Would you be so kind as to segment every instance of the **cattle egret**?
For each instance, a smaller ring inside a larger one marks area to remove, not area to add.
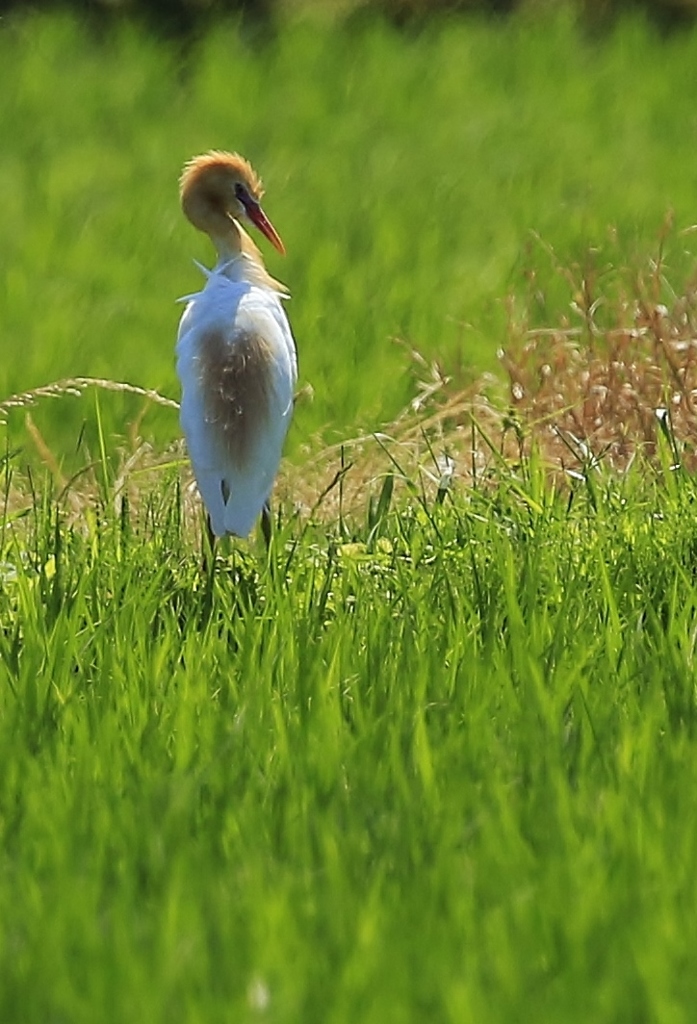
[[[249,163],[237,154],[214,151],[188,161],[180,178],[180,198],[184,214],[196,228],[208,234],[219,255],[213,271],[200,267],[207,279],[201,292],[186,297],[187,305],[180,322],[176,348],[177,371],[182,387],[180,419],[198,488],[207,511],[210,538],[228,535],[247,536],[260,513],[267,543],[270,535],[269,499],[292,414],[297,365],[295,343],[280,299],[287,297],[287,290],[267,273],[261,253],[242,225],[252,223],[282,255],[285,251],[282,241],[260,206],[262,183]]]

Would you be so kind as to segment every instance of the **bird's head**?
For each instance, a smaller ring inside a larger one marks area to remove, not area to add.
[[[194,158],[185,165],[180,181],[180,196],[183,211],[190,221],[199,229],[208,233],[215,240],[225,228],[229,229],[231,219],[253,224],[281,254],[286,254],[283,242],[261,207],[263,192],[261,180],[248,162],[238,154],[218,151],[213,151]]]

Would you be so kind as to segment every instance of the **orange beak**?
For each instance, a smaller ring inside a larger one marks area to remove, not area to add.
[[[281,255],[285,255],[285,248],[279,235],[267,217],[258,201],[246,194],[244,197],[240,197],[245,209],[247,215],[249,219],[277,250]]]

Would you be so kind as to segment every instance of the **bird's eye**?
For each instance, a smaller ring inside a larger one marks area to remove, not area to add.
[[[248,197],[245,187],[241,183],[237,182],[235,185],[235,195],[239,202],[244,205],[245,201]]]

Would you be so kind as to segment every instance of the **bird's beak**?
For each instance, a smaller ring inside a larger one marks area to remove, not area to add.
[[[279,235],[267,217],[258,201],[249,196],[245,196],[242,201],[246,212],[249,219],[280,253],[281,255],[285,255],[285,247]]]

